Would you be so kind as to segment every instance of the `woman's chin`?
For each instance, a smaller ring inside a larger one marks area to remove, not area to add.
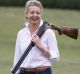
[[[38,22],[40,21],[33,21],[32,24],[36,24],[35,25],[40,23]]]

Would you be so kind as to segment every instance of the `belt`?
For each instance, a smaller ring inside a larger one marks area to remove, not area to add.
[[[40,72],[45,70],[51,67],[49,66],[40,66],[42,67],[30,68],[24,68],[24,71],[31,72]]]

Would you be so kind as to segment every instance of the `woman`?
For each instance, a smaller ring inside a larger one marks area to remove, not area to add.
[[[36,0],[31,0],[27,1],[25,8],[25,13],[26,21],[25,23],[26,27],[22,29],[18,32],[16,43],[15,52],[14,61],[13,68],[17,62],[26,49],[32,40],[35,44],[35,45],[31,50],[28,55],[23,62],[20,67],[20,68],[24,69],[20,72],[20,74],[50,74],[52,73],[51,68],[51,63],[53,59],[53,63],[54,61],[58,61],[59,59],[59,54],[56,38],[54,33],[51,29],[47,29],[45,33],[44,34],[41,39],[36,35],[37,32],[39,28],[43,23],[43,19],[42,21],[41,17],[43,9],[43,8],[40,2]],[[19,74],[19,71],[19,70],[15,73],[18,74]]]

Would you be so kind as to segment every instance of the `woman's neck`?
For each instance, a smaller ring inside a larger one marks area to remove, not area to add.
[[[39,25],[33,24],[29,24],[29,29],[31,33],[32,34],[36,31]]]

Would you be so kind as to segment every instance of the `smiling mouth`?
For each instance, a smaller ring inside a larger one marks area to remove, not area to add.
[[[33,17],[31,19],[34,21],[36,21],[40,18],[36,17]]]

